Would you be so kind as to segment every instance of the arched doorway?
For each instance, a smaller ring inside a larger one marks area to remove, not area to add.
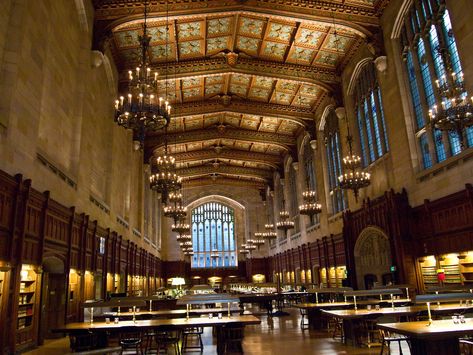
[[[368,227],[361,232],[355,244],[354,253],[357,281],[357,285],[359,289],[372,288],[375,283],[380,283],[385,279],[385,275],[390,272],[390,267],[392,264],[392,255],[389,240],[387,236],[380,228],[374,227]]]
[[[42,287],[41,298],[41,313],[40,340],[47,338],[52,338],[62,336],[50,332],[50,330],[63,326],[65,321],[66,299],[66,278],[64,262],[56,256],[48,256],[43,259],[42,269],[43,267]]]

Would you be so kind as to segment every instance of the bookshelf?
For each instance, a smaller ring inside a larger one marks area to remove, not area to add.
[[[458,256],[458,254],[447,254],[442,257],[439,262],[440,268],[444,270],[445,274],[445,280],[442,282],[445,284],[462,284],[462,277],[460,271],[460,266]]]
[[[425,286],[429,287],[430,286],[437,285],[438,283],[437,272],[436,273],[437,267],[437,262],[435,256],[427,256],[420,261],[421,271],[423,281]]]
[[[4,285],[5,276],[5,272],[4,271],[0,271],[0,310],[1,312],[3,299],[2,297]]]
[[[36,293],[39,292],[38,283],[38,276],[32,266],[28,265],[23,265],[20,275],[18,298],[18,305],[16,317],[16,326],[17,330],[16,335],[16,341],[17,349],[21,350],[30,346],[36,342],[37,336],[37,321],[39,318],[37,312],[37,305],[39,301],[39,295]]]

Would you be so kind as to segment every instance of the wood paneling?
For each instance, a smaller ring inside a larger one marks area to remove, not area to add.
[[[38,343],[37,328],[39,312],[35,312],[33,327],[17,332],[18,299],[20,286],[20,273],[22,265],[27,264],[32,265],[38,272],[38,280],[41,280],[43,260],[53,258],[63,265],[56,277],[67,286],[67,292],[63,296],[66,308],[64,321],[80,321],[83,316],[80,305],[84,300],[94,298],[95,292],[94,275],[100,275],[102,295],[104,298],[106,290],[107,274],[120,274],[124,276],[152,276],[152,290],[156,289],[161,277],[162,268],[160,259],[110,230],[98,225],[96,221],[90,221],[89,215],[76,213],[74,207],[68,208],[51,199],[48,191],[42,193],[31,188],[31,181],[23,179],[21,175],[12,177],[0,170],[0,267],[3,272],[2,295],[0,299],[0,323],[9,325],[0,330],[0,352],[14,353],[22,348],[34,345]],[[35,307],[39,310],[42,289],[38,286],[35,297]],[[101,238],[105,239],[105,249],[101,251],[99,247]],[[144,282],[143,289],[148,290],[148,282]]]

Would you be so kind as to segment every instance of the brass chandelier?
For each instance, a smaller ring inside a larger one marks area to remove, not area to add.
[[[304,202],[303,204],[299,206],[299,212],[301,215],[305,215],[312,216],[321,213],[322,208],[321,204],[317,202],[316,197],[316,193],[314,190],[310,190],[308,186],[308,190],[304,191],[302,195]],[[308,183],[307,181],[307,185],[310,185]]]
[[[353,190],[356,202],[358,200],[359,190],[362,188],[367,187],[370,183],[370,173],[365,172],[359,169],[361,162],[361,157],[353,153],[353,137],[351,136],[347,121],[347,141],[349,148],[349,154],[343,158],[343,165],[346,172],[340,175],[338,178],[341,189],[348,189]]]
[[[295,223],[289,219],[289,213],[285,208],[285,202],[283,199],[282,204],[282,209],[279,213],[279,220],[276,224],[276,226],[278,230],[282,230],[285,232],[290,229],[294,229]]]
[[[140,63],[133,72],[131,69],[128,73],[129,84],[128,85],[128,93],[119,97],[115,102],[115,122],[119,125],[127,129],[131,129],[133,133],[134,146],[136,150],[142,149],[144,145],[144,140],[147,132],[154,131],[161,129],[169,124],[170,120],[171,107],[168,101],[158,95],[158,72],[151,73],[149,65],[148,53],[151,37],[147,33],[147,5],[145,1],[143,35],[139,37],[141,57]]]
[[[462,72],[456,73],[452,65],[451,59],[447,49],[440,49],[439,54],[444,60],[446,72],[443,76],[436,80],[436,86],[439,97],[441,101],[440,105],[435,104],[429,111],[430,120],[434,127],[440,130],[455,133],[459,140],[461,149],[466,148],[465,129],[473,126],[473,96],[469,98],[465,87]]]

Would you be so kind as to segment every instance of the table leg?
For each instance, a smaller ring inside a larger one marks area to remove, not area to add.
[[[217,326],[216,329],[217,350],[217,354],[224,354],[225,348],[225,343],[223,328],[222,326]]]

